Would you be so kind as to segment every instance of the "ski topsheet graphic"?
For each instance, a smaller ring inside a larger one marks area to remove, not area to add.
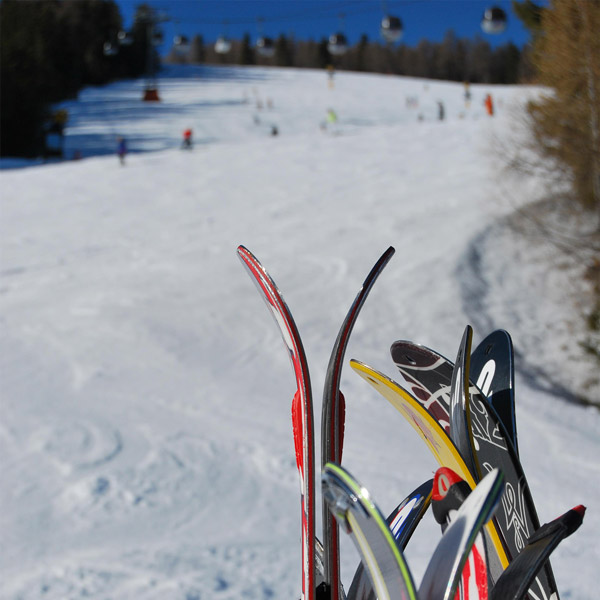
[[[290,311],[274,281],[253,254],[243,246],[239,246],[237,250],[238,254],[277,323],[290,356],[296,380],[297,389],[292,402],[292,417],[297,466],[300,478],[302,513],[302,597],[306,600],[314,600],[316,593],[315,562],[316,551],[315,530],[315,488],[314,431],[312,395],[307,361],[299,333]]]
[[[509,560],[517,556],[524,547],[528,538],[539,526],[536,509],[519,459],[503,425],[493,408],[475,387],[471,386],[468,392],[460,401],[467,402],[470,409],[470,429],[473,437],[462,441],[464,445],[471,444],[475,465],[473,475],[476,480],[492,468],[499,468],[506,477],[506,492],[503,497],[501,508],[496,514],[495,521]],[[419,348],[417,354],[422,365],[425,361],[420,358],[426,353],[428,368],[410,370],[409,386],[424,406],[435,407],[435,414],[442,415],[440,423],[449,423],[452,432],[451,416],[444,418],[444,414],[449,415],[452,409],[452,383],[457,371],[450,361],[432,350]],[[558,593],[550,565],[548,562],[535,582],[530,594],[540,598],[551,598],[554,593],[558,599]],[[410,342],[399,342],[392,345],[392,357],[404,375],[405,363],[409,362]],[[497,580],[498,572],[492,567],[493,580]]]
[[[496,330],[486,337],[472,353],[470,361],[470,386],[475,385],[488,400],[498,415],[516,451],[517,447],[516,421],[515,416],[513,347],[509,334],[502,330]],[[395,341],[391,347],[392,359],[408,384],[411,391],[449,432],[449,418],[448,409],[450,393],[449,386],[444,382],[447,376],[447,360],[436,352],[424,346],[408,341]]]
[[[321,434],[321,464],[322,468],[329,462],[341,464],[342,458],[345,411],[345,400],[340,388],[341,373],[345,353],[352,330],[362,307],[374,283],[395,252],[394,248],[390,247],[382,255],[368,274],[341,326],[330,357],[325,380],[322,409]],[[339,532],[336,520],[329,511],[324,498],[322,508],[323,528],[325,587],[325,593],[330,595],[331,600],[339,600],[342,594],[339,572]]]
[[[380,600],[408,599],[415,600],[453,600],[458,589],[462,571],[478,533],[491,516],[497,504],[502,491],[503,479],[498,469],[490,472],[467,498],[455,515],[434,551],[417,592],[410,570],[402,551],[396,543],[389,527],[367,489],[341,466],[330,463],[325,467],[322,477],[323,492],[332,512],[345,531],[351,535],[371,580],[376,596]]]
[[[510,335],[505,330],[496,330],[487,336],[472,353],[470,369],[470,380],[482,393],[497,413],[518,456],[516,420],[514,392],[514,351]]]

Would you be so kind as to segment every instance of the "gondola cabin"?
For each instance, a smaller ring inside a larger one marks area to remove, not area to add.
[[[125,31],[119,31],[117,36],[118,38],[118,43],[123,46],[128,46],[132,45],[134,40],[133,36],[129,32]]]
[[[231,49],[232,45],[230,41],[224,36],[220,36],[215,43],[214,49],[217,54],[227,54]]]
[[[346,36],[342,33],[335,33],[330,36],[327,47],[330,54],[334,56],[339,56],[345,54],[348,48],[348,44]]]
[[[501,33],[506,29],[507,21],[507,16],[503,9],[496,7],[489,7],[484,13],[481,23],[481,27],[484,32],[488,34],[497,34]]]
[[[387,15],[383,18],[381,24],[381,35],[387,43],[395,43],[403,36],[403,25],[401,20],[399,17]]]
[[[106,56],[114,56],[118,54],[119,50],[118,44],[111,42],[105,42],[103,46],[103,54]]]
[[[272,57],[275,53],[275,47],[272,39],[267,37],[259,37],[256,43],[256,49],[259,54],[264,57]]]
[[[174,39],[174,44],[177,49],[183,52],[189,51],[190,47],[190,43],[189,39],[185,36],[181,35],[177,35]]]

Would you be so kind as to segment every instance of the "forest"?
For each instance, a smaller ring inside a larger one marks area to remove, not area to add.
[[[329,43],[327,37],[317,41],[296,40],[282,34],[272,42],[273,56],[264,56],[251,44],[249,33],[241,40],[228,40],[232,48],[226,53],[218,53],[218,44],[205,44],[201,35],[194,36],[188,51],[182,52],[175,44],[165,59],[166,63],[262,65],[302,68],[326,68],[331,66],[339,70],[380,73],[475,83],[487,83],[510,84],[525,80],[531,76],[527,54],[511,43],[494,48],[482,37],[477,37],[473,40],[458,38],[450,29],[441,43],[433,42],[423,39],[414,48],[403,44],[393,45],[371,40],[365,35],[341,55],[332,54],[328,49]]]

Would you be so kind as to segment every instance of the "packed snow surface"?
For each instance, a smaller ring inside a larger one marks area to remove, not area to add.
[[[170,68],[159,79],[161,103],[141,103],[143,81],[83,90],[78,100],[64,104],[70,115],[66,141],[67,157],[79,151],[83,160],[1,171],[1,278],[0,563],[0,597],[8,599],[182,599],[299,598],[301,577],[300,501],[289,412],[296,384],[280,334],[236,255],[236,246],[245,244],[273,275],[297,321],[311,370],[317,424],[326,367],[341,322],[372,265],[390,244],[397,252],[376,284],[356,325],[347,353],[401,381],[388,353],[392,341],[410,338],[454,359],[466,323],[475,325],[475,344],[497,327],[510,331],[517,351],[516,405],[520,455],[542,523],[581,503],[589,507],[582,528],[558,548],[551,561],[562,598],[596,599],[599,531],[600,417],[596,409],[572,404],[547,381],[584,377],[587,364],[563,359],[575,346],[564,323],[574,319],[567,276],[561,269],[543,272],[499,230],[504,218],[545,193],[542,179],[505,179],[498,151],[518,129],[517,109],[535,90],[522,87],[471,86],[471,106],[466,106],[463,85],[386,76],[337,73],[331,88],[324,72],[258,68]],[[437,469],[435,460],[408,422],[346,365],[341,378],[347,405],[344,462],[386,513]],[[418,583],[441,533],[428,513],[407,548],[407,558]],[[345,535],[342,548],[342,577],[348,587],[359,556]],[[123,167],[115,156],[116,136],[126,137],[130,152]],[[180,150],[182,131],[193,128],[195,144],[192,151]],[[482,99],[491,91],[497,109],[493,118],[486,115]],[[528,371],[529,361],[547,371]],[[438,120],[441,101],[446,119]]]

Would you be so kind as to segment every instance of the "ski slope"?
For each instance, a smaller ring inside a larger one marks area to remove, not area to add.
[[[472,86],[472,102],[467,109],[462,84],[338,72],[331,90],[324,72],[258,68],[170,68],[160,75],[161,103],[140,103],[143,81],[86,89],[68,104],[67,157],[81,151],[83,160],[0,171],[0,344],[2,416],[0,423],[0,597],[11,600],[95,598],[165,600],[298,598],[301,579],[300,506],[290,416],[295,381],[279,332],[237,258],[235,248],[242,243],[257,255],[279,285],[300,330],[311,370],[317,423],[327,362],[341,322],[371,266],[390,244],[397,252],[375,286],[358,320],[346,356],[361,360],[401,381],[388,354],[392,341],[406,338],[429,346],[454,359],[465,324],[473,324],[475,345],[495,327],[510,331],[517,351],[517,425],[521,458],[542,523],[581,503],[589,507],[582,528],[556,550],[552,563],[562,599],[588,600],[597,597],[600,421],[598,410],[569,403],[564,394],[594,379],[594,367],[578,346],[577,310],[571,277],[578,272],[547,248],[522,240],[504,225],[515,210],[545,196],[545,178],[508,176],[502,168],[520,130],[518,110],[536,90],[524,87]],[[341,380],[348,407],[343,464],[369,488],[384,513],[432,474],[438,465],[408,423],[346,365]],[[418,583],[440,534],[432,516],[427,514],[406,551],[409,564]],[[359,557],[347,537],[342,538],[342,578],[348,587]],[[115,155],[117,135],[126,137],[130,152],[123,167]],[[492,119],[485,114],[482,98],[491,91],[498,111]],[[180,151],[182,131],[192,127],[195,149]],[[339,119],[323,129],[330,108]],[[437,120],[439,101],[444,102],[445,121]]]

